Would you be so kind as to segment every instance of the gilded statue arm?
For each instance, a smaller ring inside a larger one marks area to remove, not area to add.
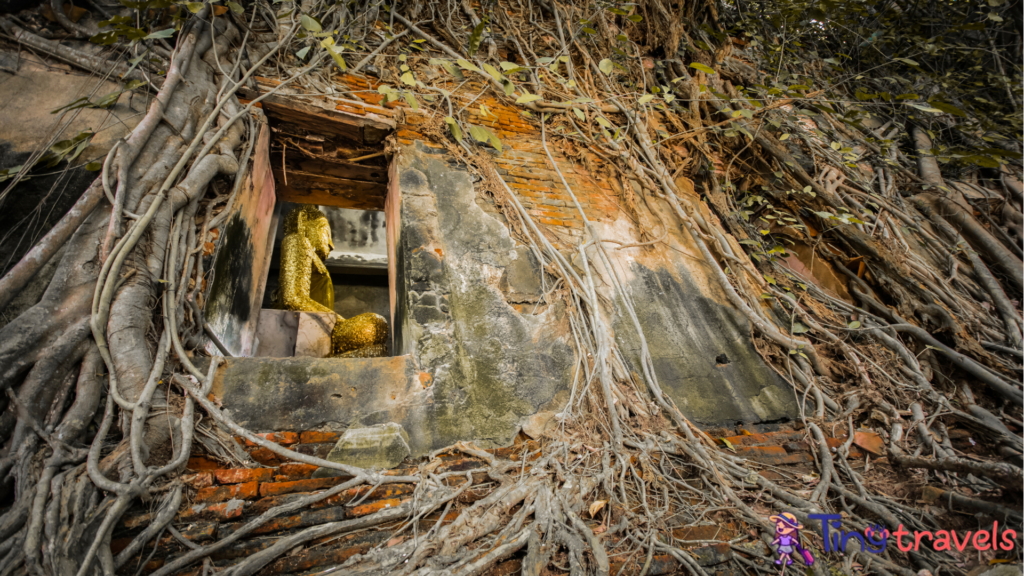
[[[285,309],[296,311],[319,312],[335,313],[332,309],[317,302],[310,297],[311,280],[310,275],[312,267],[318,264],[317,268],[323,267],[308,240],[300,235],[289,235],[283,239],[281,249],[281,260],[280,287],[281,303]]]

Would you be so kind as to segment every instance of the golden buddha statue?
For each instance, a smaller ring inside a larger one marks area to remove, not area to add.
[[[328,312],[338,316],[332,334],[332,357],[377,357],[385,355],[389,328],[386,320],[376,313],[364,313],[346,320],[335,313],[333,286],[329,273],[324,262],[333,246],[330,224],[325,214],[313,205],[302,205],[287,213],[284,223],[284,237],[281,243],[281,257],[279,283],[279,305],[286,310],[313,312]]]

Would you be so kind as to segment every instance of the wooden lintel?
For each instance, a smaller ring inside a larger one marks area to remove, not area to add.
[[[394,122],[385,118],[362,116],[340,110],[329,109],[312,103],[302,101],[296,96],[274,94],[261,101],[264,111],[270,119],[295,125],[314,133],[323,133],[336,134],[365,145],[377,145],[396,127]],[[256,92],[247,89],[239,91],[239,100],[250,101],[258,96]]]
[[[333,206],[352,209],[383,211],[387,189],[387,183],[353,180],[296,170],[288,169],[286,174],[277,165],[273,169],[278,201]]]

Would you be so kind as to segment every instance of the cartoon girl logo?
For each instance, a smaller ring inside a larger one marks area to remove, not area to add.
[[[772,542],[780,558],[774,564],[788,566],[792,564],[792,555],[796,554],[808,567],[814,563],[814,557],[801,545],[799,529],[805,528],[792,513],[786,512],[779,515],[772,516],[768,519],[776,524],[775,538]]]

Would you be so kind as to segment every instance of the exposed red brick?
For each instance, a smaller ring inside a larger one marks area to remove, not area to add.
[[[275,453],[265,448],[259,448],[254,450],[249,454],[252,459],[265,466],[271,467],[275,467],[284,462],[284,459]]]
[[[194,470],[213,470],[222,468],[223,465],[213,460],[200,456],[193,456],[189,458],[187,465],[187,469]]]
[[[540,217],[536,218],[537,222],[547,225],[558,226],[562,226],[566,224],[562,220],[558,219]]]
[[[813,458],[806,452],[790,453],[780,446],[741,446],[734,449],[738,455],[763,464],[774,465],[797,464],[795,463],[813,462]]]
[[[214,482],[214,474],[211,472],[202,472],[191,475],[182,476],[183,483],[187,486],[198,489],[212,486]]]
[[[340,434],[335,432],[307,431],[301,433],[299,442],[302,444],[335,442],[340,438]]]
[[[230,469],[216,470],[212,473],[220,484],[235,484],[255,482],[265,482],[270,480],[273,474],[273,470],[269,468],[246,469]]]
[[[344,491],[313,505],[313,508],[332,506],[354,502],[368,493],[372,492],[368,498],[368,501],[392,500],[405,495],[412,494],[415,488],[415,484],[386,484],[378,487],[374,491],[372,486],[362,486]]]
[[[259,488],[259,494],[264,497],[268,496],[288,494],[298,492],[305,492],[324,489],[332,487],[351,479],[347,476],[340,476],[338,477],[301,480],[288,482],[272,483],[264,483]]]
[[[307,570],[328,564],[340,564],[355,555],[364,553],[371,549],[374,544],[368,543],[340,548],[332,547],[327,549],[319,548],[308,550],[291,557],[282,558],[276,561],[266,569],[266,573],[271,574],[288,573]]]
[[[371,514],[387,508],[396,507],[405,502],[411,501],[411,499],[390,498],[366,503],[350,508],[348,512],[348,516],[353,518]]]
[[[250,499],[255,497],[259,486],[257,482],[250,482],[225,486],[202,488],[198,492],[195,499],[196,502],[222,502],[233,499]]]
[[[289,480],[297,480],[309,478],[318,467],[314,465],[299,463],[285,463],[280,466],[278,470],[281,475],[288,477]]]
[[[223,521],[230,520],[241,516],[245,508],[245,502],[241,500],[231,500],[226,502],[209,505],[200,504],[186,509],[177,515],[176,522],[189,522],[199,518],[207,518],[212,520]]]
[[[258,436],[272,442],[282,445],[289,445],[299,443],[299,434],[295,432],[272,432],[270,433],[255,434]],[[255,443],[245,439],[245,445],[251,447],[256,445]]]

